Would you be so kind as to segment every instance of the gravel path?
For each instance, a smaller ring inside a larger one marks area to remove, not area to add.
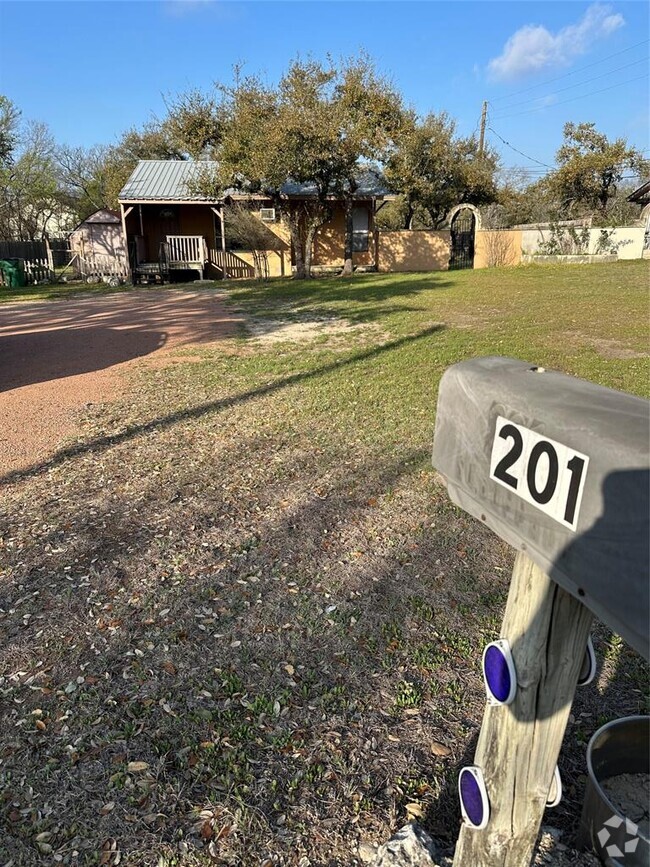
[[[218,341],[234,336],[238,330],[238,320],[226,311],[223,298],[212,290],[192,291],[173,289],[137,291],[54,301],[11,303],[0,305],[0,475],[30,466],[50,456],[65,441],[77,432],[76,412],[86,404],[109,401],[128,389],[127,380],[120,374],[142,360],[171,361],[172,351],[184,345]]]

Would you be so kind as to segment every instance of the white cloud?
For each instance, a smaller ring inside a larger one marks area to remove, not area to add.
[[[491,60],[488,65],[488,71],[493,78],[499,80],[512,80],[528,74],[569,65],[574,58],[587,52],[596,41],[610,35],[625,24],[623,16],[613,12],[610,6],[596,3],[590,6],[582,17],[577,23],[564,27],[554,34],[542,25],[532,24],[526,25],[518,30],[508,39],[501,55]]]

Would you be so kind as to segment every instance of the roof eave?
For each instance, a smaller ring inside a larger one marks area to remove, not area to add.
[[[148,199],[144,198],[136,199],[130,198],[126,199],[118,198],[118,202],[122,205],[136,205],[140,204],[163,205],[211,205],[223,203],[223,199],[184,199],[170,198]]]

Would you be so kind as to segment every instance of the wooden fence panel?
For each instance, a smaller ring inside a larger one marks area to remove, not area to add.
[[[28,283],[33,283],[49,281],[53,279],[52,260],[47,241],[43,240],[30,241],[0,240],[0,259],[23,259],[26,279]]]

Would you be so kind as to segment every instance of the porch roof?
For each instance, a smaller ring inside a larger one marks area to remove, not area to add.
[[[143,160],[138,163],[118,197],[121,202],[181,202],[216,203],[226,198],[267,198],[259,195],[249,195],[233,188],[224,191],[222,199],[207,198],[192,192],[192,185],[200,178],[202,173],[214,171],[218,164],[214,161],[154,160]],[[359,173],[357,180],[358,187],[354,197],[359,199],[384,198],[392,197],[379,172],[368,168]],[[290,180],[282,186],[281,195],[291,198],[311,198],[317,193],[312,183],[300,183]]]
[[[216,163],[207,161],[199,162],[180,160],[140,160],[118,196],[121,202],[155,201],[191,201],[202,202],[215,201],[192,192],[192,183],[199,179],[202,172],[215,167]]]

